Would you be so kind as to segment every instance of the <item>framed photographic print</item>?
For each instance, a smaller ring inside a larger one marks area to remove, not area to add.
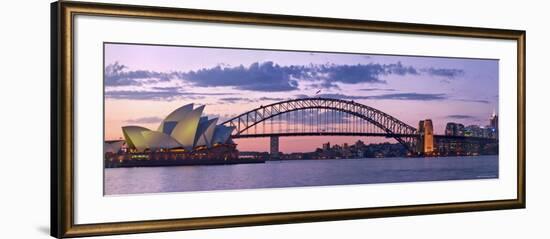
[[[51,233],[54,238],[307,222],[520,208],[525,208],[525,31],[233,12],[74,2],[52,3],[52,82]]]

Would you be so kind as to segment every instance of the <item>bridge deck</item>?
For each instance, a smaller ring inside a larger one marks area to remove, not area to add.
[[[248,134],[232,135],[231,138],[251,138],[274,137],[281,137],[304,136],[361,136],[378,137],[395,138],[393,137],[410,138],[419,137],[419,134],[401,134],[379,133],[351,132],[290,132],[288,133],[268,133]],[[496,142],[498,139],[480,137],[460,136],[438,135],[434,135],[435,139],[448,140],[468,140],[477,141]]]
[[[250,134],[232,135],[231,138],[251,138],[270,137],[275,136],[280,137],[303,136],[361,136],[382,137],[416,137],[419,135],[413,134],[398,134],[376,133],[366,133],[344,132],[300,132],[294,133],[268,133]]]

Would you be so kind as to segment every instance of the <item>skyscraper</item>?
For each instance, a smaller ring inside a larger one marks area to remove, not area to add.
[[[329,151],[331,147],[330,144],[330,142],[326,142],[328,143],[323,143],[322,145],[322,149],[325,151]]]
[[[465,129],[464,125],[459,123],[458,123],[451,122],[447,123],[445,130],[445,135],[450,136],[464,136],[465,130]]]
[[[433,153],[434,149],[434,141],[433,128],[433,124],[431,119],[425,119],[427,120],[423,120],[419,121],[419,128],[420,138],[417,145],[417,151],[422,154],[425,155],[430,155]]]
[[[457,124],[453,122],[449,122],[446,124],[445,135],[450,136],[454,136],[457,128]]]
[[[494,138],[498,138],[498,116],[494,111],[490,119],[490,133],[489,137]]]
[[[493,113],[490,119],[490,124],[491,128],[498,130],[498,115],[497,117],[496,113]]]

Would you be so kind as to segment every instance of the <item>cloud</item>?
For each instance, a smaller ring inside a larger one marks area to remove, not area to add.
[[[457,78],[456,77],[464,75],[464,70],[460,69],[456,69],[436,68],[425,68],[421,70],[427,73],[432,76],[439,76],[451,79]]]
[[[479,103],[488,104],[491,102],[487,100],[473,99],[456,99],[456,101],[468,102]]]
[[[444,100],[448,99],[447,95],[438,93],[433,94],[415,93],[396,93],[392,94],[387,94],[372,96],[368,96],[370,100],[371,99],[380,99],[399,100],[410,100],[423,101]]]
[[[257,100],[264,101],[282,101],[287,100],[286,98],[274,97],[261,97]]]
[[[225,98],[221,98],[218,100],[222,103],[247,103],[263,101],[281,101],[288,100],[288,98],[276,97],[264,97],[256,98],[236,97],[223,97]]]
[[[218,118],[218,122],[216,123],[221,124],[223,122],[224,122],[237,116],[236,114],[205,114],[203,115],[209,118],[209,119]]]
[[[399,62],[395,64],[373,64],[341,65],[330,64],[320,65],[301,65],[281,66],[270,61],[253,63],[249,66],[227,67],[218,66],[179,74],[179,77],[191,83],[196,86],[208,87],[221,86],[230,86],[242,90],[263,91],[267,92],[278,91],[290,91],[299,89],[299,81],[312,82],[311,87],[328,89],[333,88],[340,89],[336,83],[352,84],[365,83],[386,83],[379,78],[384,75],[395,74],[401,75],[410,74],[419,74],[414,68],[404,66]]]
[[[112,91],[105,91],[105,98],[110,99],[120,99],[143,100],[164,100],[171,101],[176,99],[182,95],[172,92],[162,91],[143,91],[117,90]]]
[[[151,87],[151,89],[161,91],[162,91],[179,92],[182,87],[172,86],[168,87]]]
[[[372,95],[366,96],[349,95],[339,94],[320,94],[315,97],[328,98],[338,99],[353,100],[367,99],[380,100],[408,100],[423,101],[444,100],[448,99],[447,94],[435,94],[413,93],[395,93],[391,94]],[[306,98],[309,96],[303,95],[296,95],[297,98]]]
[[[150,84],[173,80],[180,80],[198,87],[232,87],[236,89],[243,90],[271,92],[277,92],[299,90],[299,81],[311,82],[312,87],[328,89],[333,88],[339,89],[337,83],[351,84],[366,83],[387,83],[380,77],[391,74],[402,75],[410,74],[417,75],[418,71],[412,67],[403,66],[400,62],[393,64],[377,64],[373,63],[367,64],[345,65],[328,64],[320,65],[297,65],[282,66],[269,61],[252,63],[248,66],[241,65],[234,67],[221,64],[211,68],[205,68],[198,70],[185,72],[181,71],[167,72],[160,72],[140,70],[131,71],[125,66],[117,62],[105,67],[105,86],[126,86]]]
[[[323,98],[342,99],[350,100],[365,99],[369,99],[369,96],[363,96],[347,95],[336,93],[327,93],[325,94],[319,94],[314,97],[318,97]],[[300,95],[301,98],[307,98],[307,96],[304,97],[304,95]]]
[[[400,61],[395,64],[391,64],[385,65],[384,66],[386,70],[386,74],[390,74],[405,75],[409,74],[414,75],[418,75],[420,74],[414,67],[410,66],[403,66]]]
[[[446,118],[457,119],[475,119],[475,117],[468,115],[464,115],[456,114],[454,115],[450,115],[446,116]]]
[[[162,121],[163,119],[159,117],[141,117],[143,118],[131,119],[125,121],[126,123],[135,124],[143,124],[158,123]]]
[[[379,78],[382,76],[394,74],[397,75],[415,75],[420,74],[412,66],[404,66],[399,62],[392,64],[383,64],[371,63],[367,64],[345,65],[326,64],[324,65],[311,65],[307,67],[297,68],[297,70],[300,70],[300,75],[302,79],[317,80],[321,80],[322,82],[321,86],[327,88],[338,87],[334,83],[356,84],[361,83],[379,83],[383,84],[387,82]]]
[[[221,101],[223,103],[245,103],[256,102],[256,100],[248,98],[240,97],[227,97],[223,98],[220,98],[219,101]]]
[[[365,88],[361,89],[358,90],[362,91],[370,91],[368,92],[373,91],[396,91],[395,89],[391,89],[377,88]]]
[[[357,65],[322,65],[318,67],[312,68],[312,77],[319,78],[325,81],[345,83],[349,84],[366,83],[364,82],[373,83],[387,83],[379,78],[381,77],[379,76],[387,74],[384,65],[377,64],[373,64],[363,65],[359,64]]]
[[[308,89],[335,89],[340,90],[340,87],[336,84],[332,82],[326,80],[319,83],[315,83],[308,85],[310,86],[306,88]]]
[[[323,89],[340,89],[338,84],[358,84],[362,83],[383,84],[387,82],[381,77],[389,75],[397,75],[401,76],[427,74],[434,76],[440,76],[450,79],[463,75],[464,71],[459,69],[429,68],[417,69],[411,66],[405,66],[400,62],[389,64],[374,63],[349,65],[325,64],[296,65],[282,66],[270,61],[253,63],[247,66],[232,66],[221,64],[214,67],[191,71],[183,71],[161,72],[142,70],[128,70],[128,67],[116,62],[105,67],[105,86],[139,86],[176,80],[198,87],[230,87],[240,90],[267,92],[282,92],[298,90],[302,83],[311,87]]]
[[[180,91],[181,87],[154,87],[150,90],[142,90],[138,91],[128,90],[111,90],[105,91],[105,97],[108,99],[120,99],[143,100],[158,100],[171,101],[179,99],[202,99],[208,96],[232,95],[232,93],[210,93],[188,92]]]
[[[105,86],[119,86],[138,85],[142,85],[145,83],[154,83],[158,82],[167,81],[174,76],[170,73],[165,73],[150,71],[141,70],[133,71],[126,71],[127,67],[116,62],[105,67]]]
[[[196,71],[180,73],[180,78],[192,83],[195,86],[207,87],[230,86],[240,90],[263,91],[289,91],[298,89],[298,82],[291,77],[292,74],[287,67],[282,67],[271,62],[267,62],[263,63],[254,63],[247,67],[242,66],[234,67],[224,67],[218,66],[211,68],[206,68]]]

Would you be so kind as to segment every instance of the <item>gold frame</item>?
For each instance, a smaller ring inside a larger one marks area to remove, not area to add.
[[[62,1],[52,3],[51,8],[51,56],[52,110],[51,121],[51,235],[58,238],[103,235],[184,230],[306,222],[402,216],[489,210],[525,208],[526,193],[525,186],[525,61],[526,31],[418,24],[310,17],[233,12],[122,5]],[[73,102],[74,98],[73,85],[73,23],[75,15],[117,16],[122,17],[230,23],[311,28],[399,33],[496,39],[517,40],[517,100],[518,104],[517,121],[518,148],[517,155],[517,199],[503,200],[383,207],[311,211],[211,217],[90,224],[74,224],[73,173]]]

